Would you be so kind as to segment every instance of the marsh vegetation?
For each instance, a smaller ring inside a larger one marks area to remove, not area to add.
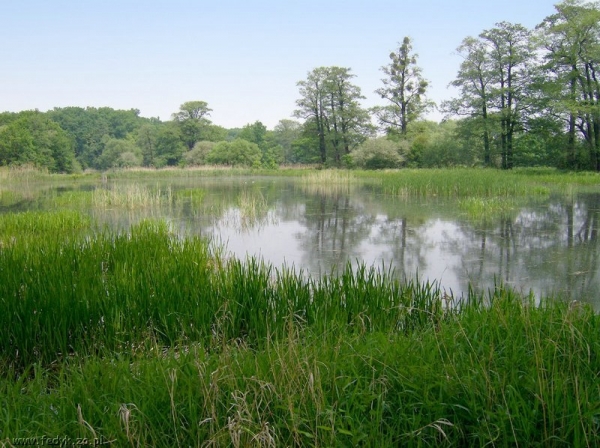
[[[60,180],[0,184],[10,199],[0,215],[0,395],[4,412],[0,418],[0,440],[45,434],[104,439],[114,445],[321,446],[325,445],[406,446],[496,445],[593,446],[600,437],[600,390],[598,386],[600,331],[595,299],[586,295],[596,283],[596,273],[570,275],[584,281],[570,289],[584,294],[577,298],[520,293],[503,281],[506,266],[476,259],[480,278],[491,277],[492,285],[479,288],[474,277],[463,279],[468,286],[455,294],[441,279],[411,272],[409,261],[423,256],[410,251],[429,244],[419,229],[433,229],[450,216],[467,238],[459,242],[466,263],[484,248],[504,260],[510,249],[510,258],[568,256],[571,269],[595,269],[597,177],[544,172],[507,173],[448,170],[445,178],[437,171],[410,172],[288,173],[274,179],[269,171],[242,177],[205,173],[191,182],[189,171],[162,184],[157,176],[113,173],[113,179]],[[311,259],[322,254],[340,265],[321,276],[299,261],[293,268],[254,256],[238,256],[216,244],[203,219],[221,228],[232,211],[247,220],[234,222],[238,236],[266,234],[262,246],[277,238],[275,229],[290,229]],[[365,234],[398,252],[384,266],[349,259],[350,248],[364,244]],[[328,184],[356,186],[326,194],[309,186]],[[116,196],[110,203],[92,200],[100,193]],[[543,254],[534,248],[558,238]],[[532,277],[542,268],[536,262],[527,269]],[[306,234],[300,234],[292,223],[303,223]],[[548,215],[564,216],[551,225]],[[415,185],[402,193],[408,180]]]

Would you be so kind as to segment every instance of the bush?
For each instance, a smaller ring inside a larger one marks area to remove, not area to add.
[[[187,166],[196,166],[205,164],[207,156],[211,151],[215,147],[216,143],[208,141],[200,141],[195,143],[193,149],[185,153],[183,157],[184,161]]]
[[[351,161],[348,160],[344,162],[349,165],[355,164],[356,166],[367,169],[375,169],[398,168],[404,164],[405,160],[404,154],[406,151],[406,144],[403,142],[394,142],[385,138],[368,139],[356,150],[351,155]]]
[[[230,142],[223,141],[216,144],[206,156],[206,161],[211,164],[217,164],[235,166],[260,167],[262,154],[260,148],[254,143],[238,138]]]

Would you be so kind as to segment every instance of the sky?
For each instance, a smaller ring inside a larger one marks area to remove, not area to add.
[[[456,76],[461,60],[455,51],[465,37],[474,36],[502,21],[517,23],[532,28],[553,12],[557,0],[473,0],[453,1],[431,0],[343,0],[265,0],[261,1],[203,0],[0,0],[0,111],[46,110],[69,106],[138,109],[141,116],[169,120],[183,102],[198,100],[209,102],[212,122],[227,128],[240,127],[258,120],[271,129],[282,119],[291,119],[299,96],[297,83],[316,67],[327,66],[350,67],[355,77],[353,82],[362,89],[365,108],[386,103],[373,92],[381,86],[382,66],[389,64],[389,53],[397,49],[404,36],[410,36],[425,78],[431,82],[427,97],[438,104],[456,94],[448,85]],[[428,118],[438,120],[443,117],[439,112],[432,112]]]

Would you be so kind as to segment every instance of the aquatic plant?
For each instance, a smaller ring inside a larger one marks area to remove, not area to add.
[[[92,202],[93,206],[106,208],[113,207],[119,207],[128,209],[132,209],[140,207],[152,207],[171,204],[173,203],[173,193],[170,186],[166,187],[164,190],[160,188],[152,189],[144,185],[133,183],[126,184],[113,184],[106,188],[96,188],[92,193]]]

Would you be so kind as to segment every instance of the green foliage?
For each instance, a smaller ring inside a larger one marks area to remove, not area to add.
[[[544,63],[541,67],[543,76],[536,86],[538,93],[545,100],[543,104],[545,115],[551,117],[560,117],[566,125],[567,138],[563,148],[563,162],[569,168],[584,168],[600,171],[600,85],[596,74],[600,71],[600,4],[596,2],[586,2],[578,0],[566,0],[555,5],[556,13],[549,16],[537,27],[539,47],[544,49]],[[578,154],[579,146],[576,136],[580,139],[587,153],[585,159]]]
[[[521,296],[500,284],[484,296],[473,291],[459,299],[445,293],[434,284],[394,280],[390,274],[363,267],[315,280],[289,270],[277,270],[256,260],[225,259],[210,251],[206,242],[194,237],[181,239],[171,234],[163,222],[143,222],[120,234],[108,232],[93,233],[93,223],[78,213],[0,215],[0,296],[4,302],[0,320],[0,404],[0,441],[46,434],[101,441],[119,446],[196,446],[200,445],[265,446],[592,446],[600,438],[598,374],[600,370],[600,317],[587,305]]]
[[[349,154],[354,148],[373,132],[368,112],[360,106],[360,100],[364,99],[358,86],[353,85],[351,81],[354,77],[350,68],[334,67],[319,67],[309,72],[306,80],[298,82],[301,98],[297,101],[298,109],[294,112],[295,116],[305,120],[304,134],[317,140],[319,158],[321,163],[336,166],[341,166],[342,156]]]
[[[141,151],[132,139],[120,139],[112,138],[107,135],[105,135],[102,142],[104,147],[102,154],[99,157],[96,164],[99,169],[106,170],[112,168],[129,168],[139,166],[141,166],[143,161]]]
[[[302,129],[302,125],[296,121],[287,119],[283,119],[278,122],[273,131],[272,136],[274,144],[282,147],[282,162],[284,164],[297,162],[294,156],[292,147],[293,143],[301,137]]]
[[[475,149],[465,137],[461,125],[468,122],[459,123],[450,120],[439,123],[428,121],[418,121],[409,125],[405,141],[410,143],[410,150],[406,152],[406,157],[411,166],[424,168],[462,166],[473,166],[476,162]]]
[[[183,158],[186,166],[198,166],[206,164],[206,157],[212,150],[216,144],[216,143],[208,141],[200,141],[195,143],[194,148],[190,151],[184,153]]]
[[[267,142],[267,130],[266,126],[259,121],[252,124],[248,124],[241,129],[236,138],[244,139],[249,142],[254,143],[262,150],[266,146]]]
[[[254,143],[239,138],[229,142],[224,141],[216,144],[206,156],[206,161],[210,164],[215,164],[235,166],[260,167],[262,155],[260,148]]]
[[[124,139],[130,134],[135,132],[139,127],[152,121],[144,118],[139,117],[139,111],[134,109],[128,110],[116,110],[107,107],[101,108],[92,108],[68,107],[66,108],[57,108],[47,113],[48,117],[57,123],[75,141],[75,154],[78,161],[84,168],[99,168],[98,160],[104,149],[103,140],[106,135],[115,139]]]
[[[199,141],[204,141],[217,142],[226,140],[228,131],[224,127],[208,123],[204,123],[202,127],[200,136],[201,140]]]
[[[9,124],[0,129],[0,165],[23,165],[30,164],[36,167],[47,169],[51,172],[62,172],[66,173],[73,172],[77,167],[72,141],[69,137],[60,127],[46,116],[38,112],[25,112]]]
[[[208,107],[208,103],[204,101],[191,101],[181,104],[179,112],[173,114],[173,119],[180,122],[191,121],[198,121],[202,120],[205,116],[209,115],[212,110]]]
[[[377,117],[381,127],[387,134],[392,136],[405,135],[409,124],[416,120],[433,105],[425,97],[429,82],[423,78],[421,68],[417,66],[417,59],[418,55],[412,52],[412,42],[409,37],[405,37],[397,50],[390,53],[391,63],[387,66],[383,66],[382,70],[386,76],[382,81],[384,85],[375,92],[388,101],[387,105],[374,108],[374,112]]]
[[[159,130],[159,126],[155,124],[147,124],[142,126],[137,130],[136,137],[136,143],[142,155],[142,162],[143,166],[153,166],[155,158],[157,157],[157,139]]]
[[[274,141],[273,137],[273,133],[267,130],[266,126],[259,121],[254,122],[256,123],[246,125],[237,135],[236,137],[255,144],[261,149],[261,166],[268,168],[275,168],[283,161],[283,148]]]
[[[173,119],[178,125],[181,137],[188,149],[192,150],[196,142],[203,140],[211,140],[214,135],[214,129],[211,129],[211,122],[206,118],[212,110],[205,101],[190,101],[181,105],[179,112],[173,114]]]
[[[153,160],[151,161],[152,165],[158,168],[166,166],[173,166],[178,165],[186,149],[186,145],[182,142],[180,130],[174,125],[171,124],[167,124],[160,127],[156,136],[156,154]]]
[[[353,165],[367,169],[375,169],[398,168],[402,166],[405,160],[404,155],[407,149],[403,142],[397,143],[386,138],[368,139],[354,151],[350,155]]]

